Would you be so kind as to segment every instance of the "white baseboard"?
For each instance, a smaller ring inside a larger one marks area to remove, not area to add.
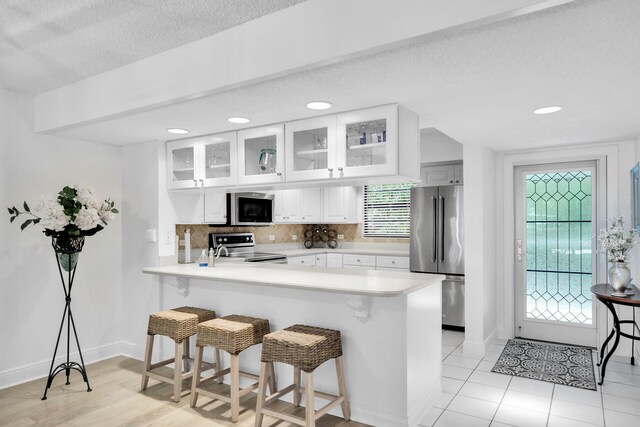
[[[479,357],[480,356],[484,357],[486,354],[486,350],[497,341],[498,334],[498,330],[494,329],[482,342],[470,341],[466,339],[463,343],[463,353],[466,355]]]
[[[408,418],[408,425],[412,427],[414,426],[418,426],[420,421],[426,416],[428,412],[431,408],[440,394],[441,390],[441,383],[439,380],[438,383],[428,391],[414,408],[409,411]]]
[[[51,359],[48,359],[0,371],[0,389],[6,388],[33,380],[47,377],[51,364]],[[86,365],[124,354],[123,346],[131,343],[126,343],[119,341],[114,343],[83,350],[83,356],[85,365]],[[60,351],[55,361],[54,367],[66,361],[66,354],[62,355],[62,351]],[[80,362],[79,357],[77,352],[72,352],[69,357],[74,361]]]

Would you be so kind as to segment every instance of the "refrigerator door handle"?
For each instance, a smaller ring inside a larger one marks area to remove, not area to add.
[[[432,246],[432,261],[434,264],[437,260],[437,223],[438,225],[437,218],[437,200],[435,197],[431,197],[432,202],[433,214],[433,223]]]
[[[439,196],[440,209],[439,226],[439,231],[438,235],[440,242],[440,262],[444,262],[444,204],[445,201],[443,196]]]

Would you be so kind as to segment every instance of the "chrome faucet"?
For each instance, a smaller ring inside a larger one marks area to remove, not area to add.
[[[223,249],[224,250],[227,257],[229,256],[229,252],[227,248],[225,246],[221,245],[219,246],[218,246],[215,252],[215,257],[217,260],[220,256]]]

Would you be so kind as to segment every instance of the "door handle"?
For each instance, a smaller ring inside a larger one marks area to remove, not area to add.
[[[437,260],[437,205],[437,201],[435,197],[431,197],[433,210],[433,223],[432,246],[432,261],[434,264]]]
[[[522,239],[517,239],[517,260],[518,262],[522,262],[523,257],[522,244]]]
[[[439,197],[440,201],[440,237],[440,262],[444,262],[444,198],[445,197],[441,196]]]

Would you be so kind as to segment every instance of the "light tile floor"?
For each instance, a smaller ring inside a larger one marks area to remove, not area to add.
[[[561,427],[594,426],[623,427],[640,426],[640,366],[609,361],[604,386],[597,386],[597,392],[490,372],[507,342],[503,340],[491,347],[484,358],[471,357],[464,354],[462,346],[464,333],[452,331],[442,331],[442,392],[437,401],[419,425],[427,427],[468,427],[483,426]]]

